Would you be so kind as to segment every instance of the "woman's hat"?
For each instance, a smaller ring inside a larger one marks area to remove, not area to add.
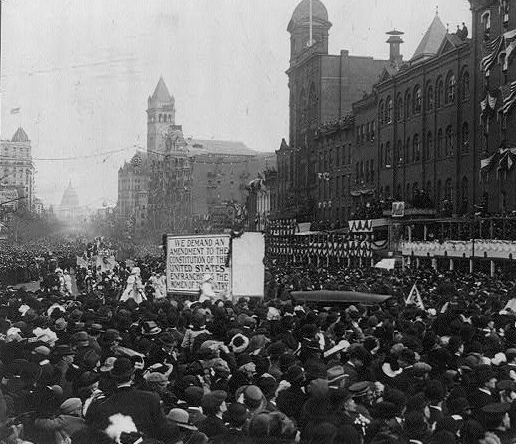
[[[249,339],[245,336],[239,333],[232,338],[230,343],[229,346],[235,354],[238,354],[243,352],[248,348],[249,344]]]

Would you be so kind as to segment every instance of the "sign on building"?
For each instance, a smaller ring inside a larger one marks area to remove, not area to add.
[[[393,202],[392,205],[392,217],[404,217],[405,213],[405,202]]]

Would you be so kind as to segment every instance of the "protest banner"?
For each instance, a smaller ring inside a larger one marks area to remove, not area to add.
[[[226,292],[231,289],[231,266],[227,266],[228,258],[230,251],[230,235],[226,234],[217,235],[167,236],[167,292],[190,293],[197,294],[204,274],[210,274],[213,279],[212,283],[215,293]]]
[[[264,291],[264,278],[265,268],[263,262],[265,251],[264,235],[260,233],[245,233],[232,237],[228,234],[180,236],[167,235],[167,293],[198,294],[204,275],[209,274],[213,278],[212,285],[215,293],[224,293],[228,296],[236,298],[241,297],[263,297]]]

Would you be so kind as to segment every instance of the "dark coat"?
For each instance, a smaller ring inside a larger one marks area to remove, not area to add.
[[[306,401],[308,397],[301,389],[301,387],[294,385],[290,387],[279,392],[276,403],[278,409],[289,417],[294,419],[299,422],[303,406]]]
[[[203,433],[210,438],[226,433],[227,429],[225,425],[223,420],[216,416],[209,415],[203,420],[199,422],[198,426],[198,430]]]
[[[138,430],[154,438],[159,438],[164,428],[168,423],[160,404],[160,398],[156,393],[139,390],[129,387],[117,388],[114,393],[109,397],[96,402],[89,408],[94,408],[100,419],[105,420],[109,425],[109,418],[113,415],[119,413],[128,416],[132,418]]]

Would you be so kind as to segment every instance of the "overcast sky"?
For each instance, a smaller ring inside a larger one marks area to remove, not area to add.
[[[104,201],[110,204],[116,203],[118,167],[135,153],[135,145],[145,148],[147,99],[162,74],[176,101],[176,123],[182,124],[185,137],[241,140],[254,150],[273,151],[278,148],[282,137],[288,137],[288,96],[286,70],[289,58],[289,37],[286,28],[298,0],[90,0],[83,2],[72,0],[3,0],[2,5],[1,138],[10,138],[18,126],[24,127],[32,141],[36,170],[36,193],[47,204],[58,204],[70,178],[77,190],[81,204],[99,207]],[[352,55],[367,55],[385,59],[388,55],[385,32],[393,28],[405,31],[402,53],[409,59],[434,16],[437,5],[442,20],[453,32],[462,21],[470,22],[469,2],[462,0],[324,0],[333,26],[330,31],[330,53],[348,49]],[[36,159],[67,158],[73,156],[94,156],[65,161]],[[95,154],[115,150],[123,151],[102,157]],[[20,108],[20,114],[11,115],[12,108]]]

